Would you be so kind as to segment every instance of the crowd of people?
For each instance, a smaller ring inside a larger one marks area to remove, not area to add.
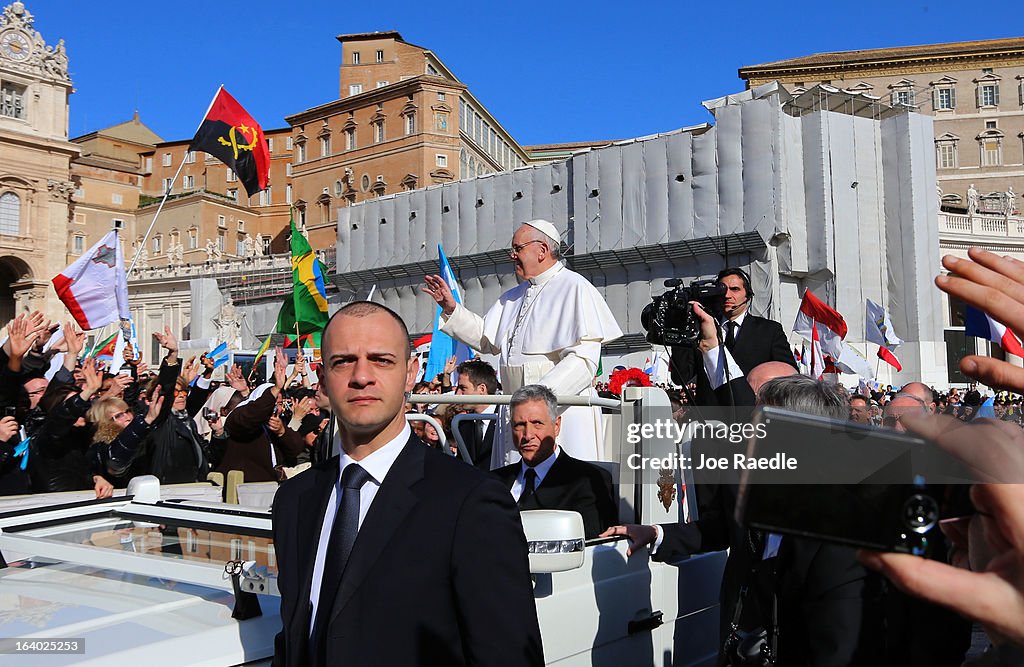
[[[137,360],[131,345],[125,345],[123,365],[117,374],[108,373],[109,361],[82,354],[86,336],[69,322],[55,335],[57,328],[39,312],[20,314],[9,325],[0,353],[0,495],[91,490],[104,499],[138,475],[154,475],[164,484],[205,482],[212,471],[242,470],[246,482],[282,480],[289,471],[317,459],[330,450],[324,432],[330,416],[325,401],[317,395],[305,361],[300,355],[289,374],[287,356],[277,350],[272,381],[253,387],[237,365],[226,372],[224,381],[213,381],[215,360],[204,354],[185,361],[179,358],[177,337],[168,329],[155,335],[164,353],[159,368],[152,372],[145,363]]]

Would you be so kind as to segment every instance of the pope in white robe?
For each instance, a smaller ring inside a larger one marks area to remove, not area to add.
[[[602,344],[616,339],[623,334],[603,297],[587,279],[565,267],[559,260],[558,232],[549,221],[535,220],[523,224],[514,234],[511,252],[517,275],[522,281],[518,286],[505,292],[482,318],[456,302],[444,282],[437,276],[427,276],[425,289],[442,308],[441,330],[484,354],[498,355],[503,393],[510,394],[525,384],[543,384],[557,395],[594,396],[593,381],[599,364]],[[604,460],[603,425],[599,408],[573,407],[561,409],[562,426],[558,444],[573,457],[582,460]],[[492,468],[513,462],[519,457],[512,446],[507,409],[500,412],[492,456]]]

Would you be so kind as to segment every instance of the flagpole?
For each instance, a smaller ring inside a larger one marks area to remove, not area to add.
[[[179,166],[166,190],[155,214],[141,242],[125,275],[130,275],[137,263],[142,249],[145,245],[166,202],[183,168],[188,156],[189,150],[186,150]],[[218,88],[209,105],[206,113],[204,114],[196,131],[201,127],[213,106],[220,92],[224,88],[222,83]]]

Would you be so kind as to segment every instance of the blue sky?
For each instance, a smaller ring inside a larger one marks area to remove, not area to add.
[[[23,0],[49,44],[65,38],[76,92],[71,97],[70,135],[75,136],[129,119],[137,108],[143,121],[166,140],[191,138],[217,86],[222,83],[265,128],[285,127],[284,116],[337,98],[341,49],[336,34],[396,29],[408,41],[433,50],[521,144],[635,137],[711,120],[699,102],[743,89],[738,67],[819,52],[1024,35],[1018,2],[993,1],[969,23],[972,4],[947,2],[749,2],[567,2],[524,0],[512,3],[472,2],[355,2],[316,0],[286,3],[257,0],[150,2],[143,0]]]

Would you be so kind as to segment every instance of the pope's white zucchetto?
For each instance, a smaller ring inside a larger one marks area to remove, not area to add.
[[[546,220],[540,219],[525,221],[523,224],[528,225],[543,233],[557,243],[560,242],[560,234],[552,223]]]

